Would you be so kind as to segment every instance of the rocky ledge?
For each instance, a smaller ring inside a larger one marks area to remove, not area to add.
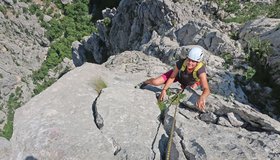
[[[160,111],[157,104],[156,93],[160,92],[160,87],[149,86],[144,90],[133,88],[136,84],[149,77],[158,75],[170,68],[155,58],[146,55],[141,52],[130,51],[112,57],[102,65],[91,64],[87,63],[67,73],[54,84],[38,95],[16,111],[14,123],[14,132],[10,141],[0,138],[0,146],[1,159],[6,159],[20,160],[29,158],[58,160],[65,159],[97,159],[131,159],[135,160],[150,159],[164,159],[174,115],[175,106],[171,106],[166,112],[163,121],[159,120]],[[171,159],[207,159],[211,160],[226,159],[280,159],[280,123],[266,115],[259,112],[250,106],[231,97],[226,97],[214,93],[209,96],[205,113],[201,113],[195,109],[194,103],[200,91],[184,90],[186,97],[178,108],[171,152]],[[106,83],[107,87],[98,92],[96,82],[101,80]],[[176,84],[172,88],[177,88]]]

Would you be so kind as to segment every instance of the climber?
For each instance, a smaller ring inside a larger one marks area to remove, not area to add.
[[[200,47],[195,47],[190,50],[188,55],[186,59],[182,59],[176,62],[174,69],[170,70],[167,72],[158,77],[149,79],[139,84],[138,83],[139,88],[144,89],[147,84],[157,86],[164,84],[164,86],[159,97],[159,100],[162,101],[166,95],[166,91],[172,83],[178,81],[181,85],[182,90],[183,88],[184,90],[186,86],[192,87],[190,88],[196,89],[197,87],[201,87],[202,91],[203,91],[196,103],[196,107],[197,106],[199,110],[204,112],[206,99],[210,93],[209,85],[208,85],[206,72],[205,67],[205,65],[201,62],[203,57],[203,51]]]

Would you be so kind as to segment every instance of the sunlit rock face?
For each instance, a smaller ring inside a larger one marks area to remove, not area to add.
[[[31,157],[37,159],[117,159],[162,159],[166,158],[167,145],[174,118],[176,119],[171,155],[171,159],[223,159],[225,153],[228,159],[279,159],[280,131],[279,122],[257,111],[249,105],[241,103],[233,98],[213,93],[208,97],[206,105],[206,113],[200,113],[194,105],[201,91],[187,89],[183,92],[186,96],[178,107],[176,117],[174,117],[175,105],[170,106],[161,116],[157,101],[156,94],[161,92],[161,87],[148,86],[144,89],[136,89],[135,85],[150,77],[154,77],[171,68],[153,57],[138,51],[128,51],[112,57],[103,65],[91,64],[87,63],[67,73],[55,83],[16,111],[14,123],[14,133],[10,141],[0,140],[0,154],[5,152],[4,157],[8,159],[25,159]],[[101,80],[107,84],[102,90],[98,90],[97,80]],[[174,84],[170,89],[175,90],[180,85]]]

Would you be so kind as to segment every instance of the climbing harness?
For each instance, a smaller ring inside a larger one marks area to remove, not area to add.
[[[197,75],[198,70],[204,65],[202,62],[199,62],[195,68],[193,72],[193,76],[196,81],[196,82],[200,81],[199,77]]]
[[[193,72],[193,78],[194,78],[196,82],[200,81],[199,77],[197,75],[198,70],[205,64],[203,62],[199,62],[195,68]],[[179,72],[179,77],[181,77],[181,73],[183,73],[185,71],[186,67],[186,66],[185,62],[183,62],[182,66]]]

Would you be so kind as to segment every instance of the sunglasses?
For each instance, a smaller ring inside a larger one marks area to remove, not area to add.
[[[198,61],[194,61],[194,60],[188,58],[187,60],[190,62],[194,62],[198,63]]]

